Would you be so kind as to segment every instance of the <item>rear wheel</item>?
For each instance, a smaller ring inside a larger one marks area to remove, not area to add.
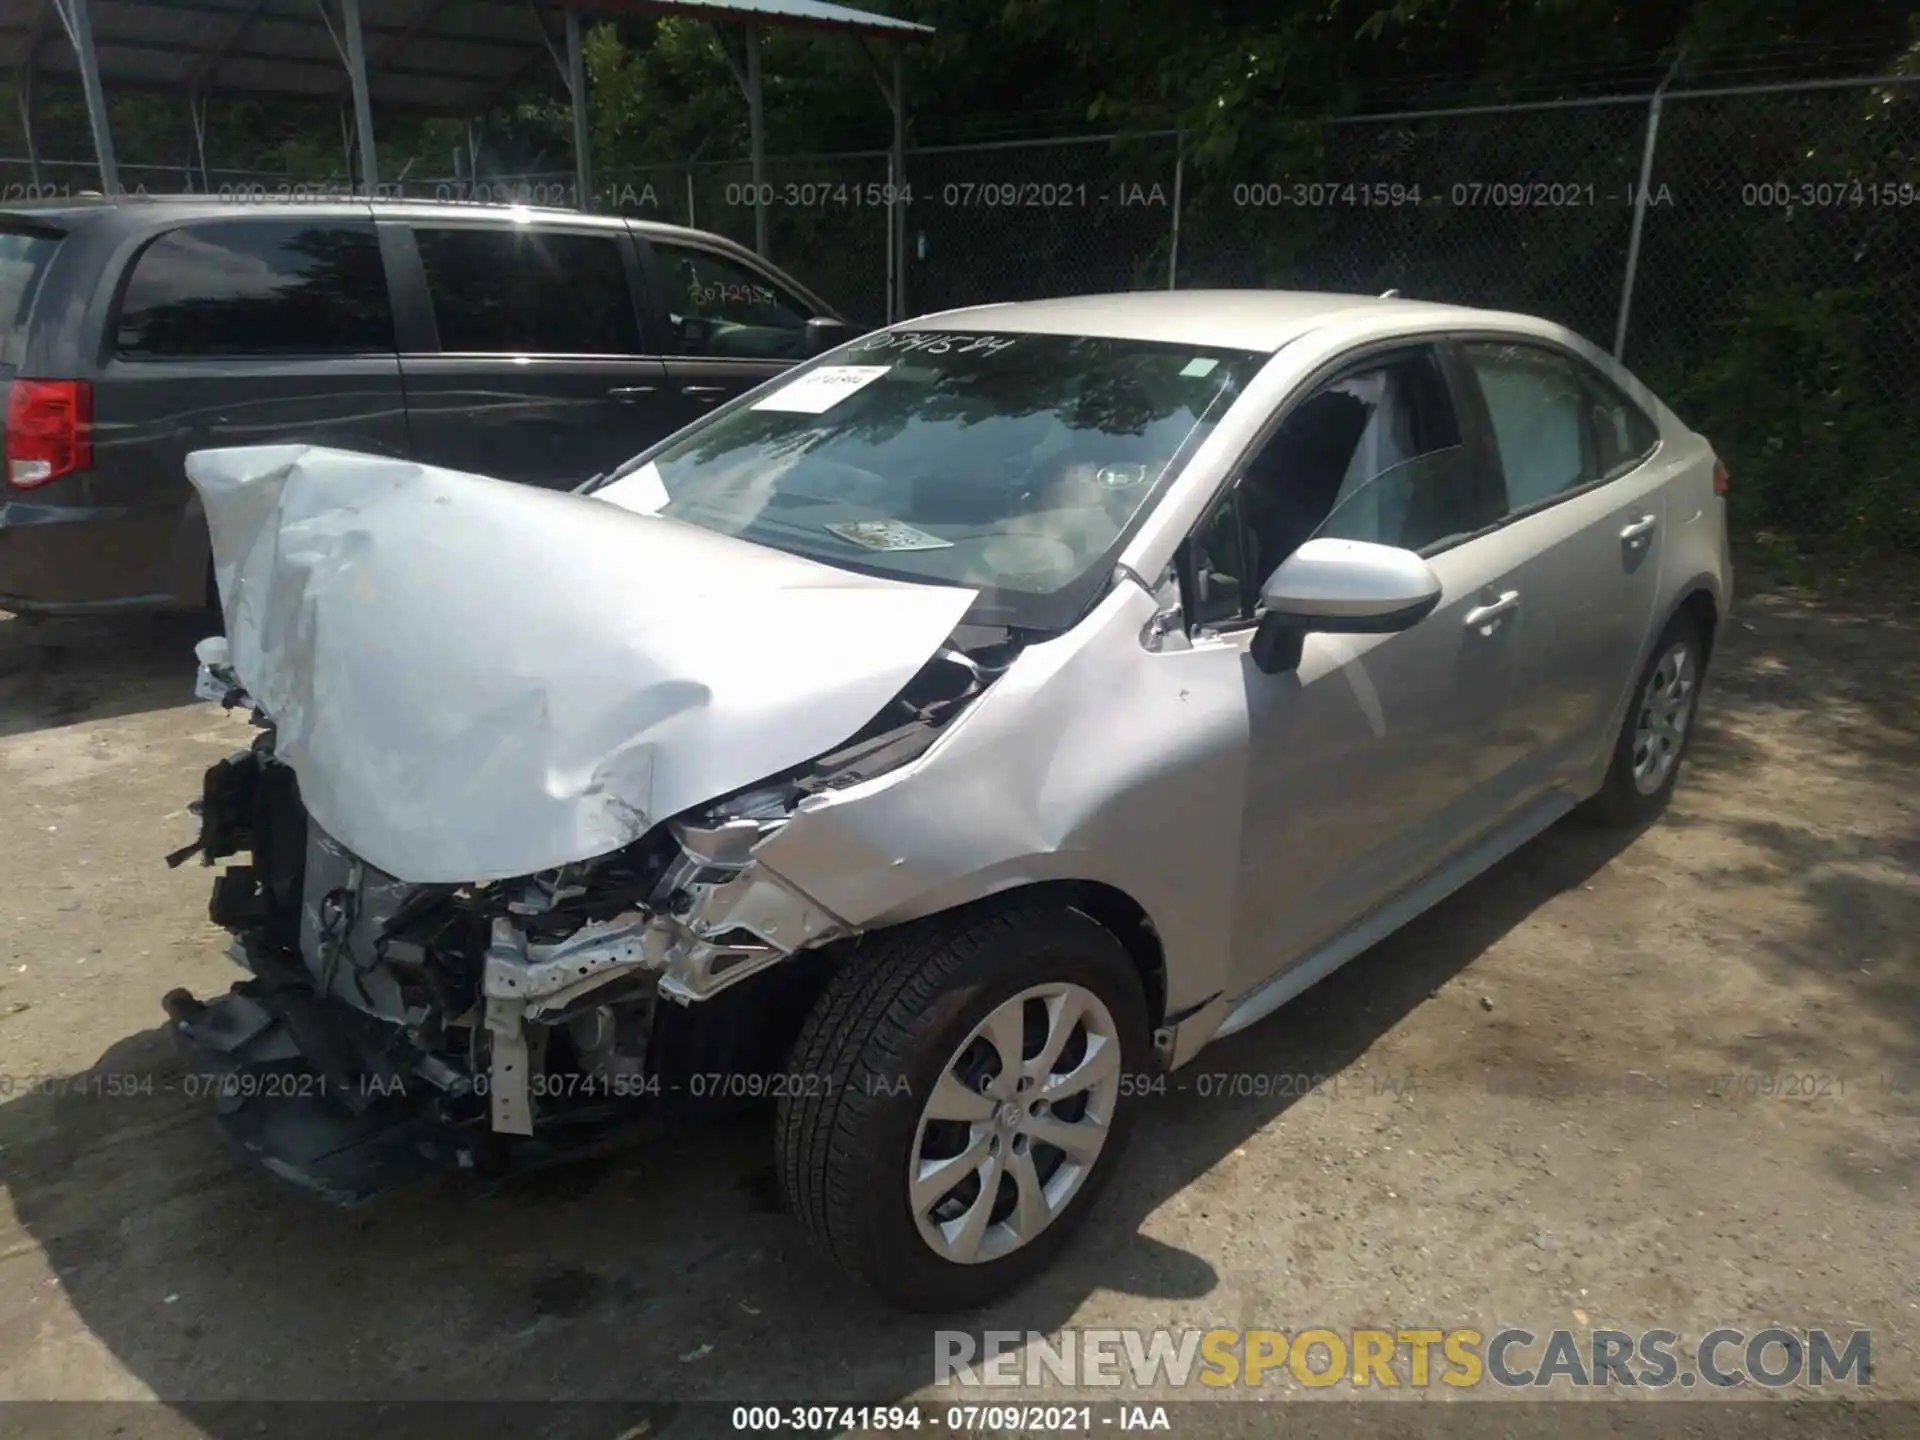
[[[1588,813],[1605,823],[1627,826],[1640,823],[1663,809],[1671,795],[1693,727],[1704,666],[1704,646],[1701,628],[1693,616],[1683,611],[1674,616],[1659,639],[1637,683],[1634,701],[1625,716],[1604,785],[1585,807]]]
[[[935,917],[870,939],[835,975],[802,1029],[777,1119],[779,1171],[788,1204],[817,1247],[897,1305],[923,1311],[962,1310],[982,1303],[1028,1280],[1058,1252],[1118,1163],[1133,1119],[1133,1098],[1123,1080],[1149,1063],[1149,1025],[1142,987],[1129,955],[1110,932],[1079,912],[1046,905],[1018,905],[961,918]]]

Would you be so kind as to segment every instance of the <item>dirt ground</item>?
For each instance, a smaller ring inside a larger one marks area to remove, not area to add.
[[[1920,1124],[1920,635],[1909,603],[1815,600],[1751,580],[1717,654],[1697,746],[1665,820],[1635,837],[1565,823],[1269,1021],[1207,1053],[1201,1071],[1335,1077],[1307,1097],[1176,1094],[1150,1101],[1124,1168],[1064,1260],[1034,1287],[961,1324],[972,1330],[1115,1326],[1669,1328],[1689,1347],[1713,1327],[1871,1328],[1875,1397],[1920,1400]],[[932,1323],[887,1313],[811,1256],[772,1198],[769,1131],[744,1119],[620,1160],[483,1193],[449,1180],[352,1212],[331,1211],[234,1164],[181,1084],[157,1002],[172,986],[219,992],[236,976],[205,913],[209,873],[160,861],[196,833],[187,809],[203,766],[252,734],[243,721],[190,698],[192,628],[163,622],[0,622],[0,1068],[16,1079],[0,1114],[0,1399],[161,1399],[115,1420],[124,1433],[266,1434],[217,1402],[314,1398],[883,1402],[932,1393]],[[106,1093],[123,1076],[149,1077],[153,1094]]]

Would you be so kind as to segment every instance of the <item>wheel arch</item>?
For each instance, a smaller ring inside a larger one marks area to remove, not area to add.
[[[1697,580],[1691,586],[1683,588],[1683,592],[1660,627],[1661,634],[1679,614],[1687,614],[1699,625],[1702,639],[1702,670],[1710,662],[1721,617],[1720,602],[1713,589],[1703,580]]]
[[[1146,908],[1125,890],[1109,882],[1083,878],[1053,877],[1023,879],[950,905],[925,909],[915,908],[911,915],[873,926],[867,934],[937,918],[962,921],[969,915],[1038,903],[1054,905],[1080,913],[1111,934],[1129,956],[1140,979],[1147,1003],[1151,1026],[1157,1028],[1165,1017],[1168,991],[1168,961],[1160,932]]]

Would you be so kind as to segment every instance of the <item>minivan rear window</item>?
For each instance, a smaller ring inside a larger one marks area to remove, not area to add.
[[[209,222],[170,230],[156,239],[137,258],[121,306],[116,335],[116,353],[129,359],[245,356],[312,357],[394,352],[393,323],[377,236],[371,222],[264,219]]]
[[[58,236],[20,231],[0,231],[0,344],[4,344],[23,328],[42,276],[60,242]]]

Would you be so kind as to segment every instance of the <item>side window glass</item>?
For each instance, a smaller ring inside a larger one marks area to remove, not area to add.
[[[1463,446],[1454,445],[1407,459],[1372,477],[1344,497],[1314,537],[1359,540],[1395,546],[1427,555],[1461,540],[1499,519],[1496,506],[1489,503],[1480,468]]]
[[[1282,561],[1309,538],[1322,535],[1422,549],[1492,522],[1479,478],[1466,460],[1445,380],[1431,351],[1417,350],[1382,359],[1328,382],[1297,405],[1248,466],[1243,481],[1255,593]]]
[[[1585,418],[1590,402],[1588,387],[1572,360],[1532,346],[1496,343],[1469,343],[1461,347],[1485,398],[1504,474],[1509,510],[1522,509],[1599,478],[1603,472],[1587,441]]]
[[[676,338],[672,353],[704,357],[793,359],[805,358],[806,323],[811,311],[766,276],[732,260],[710,252],[655,242],[654,247],[664,276],[666,305]]]
[[[1186,610],[1190,628],[1226,624],[1252,615],[1257,596],[1247,584],[1243,538],[1231,488],[1217,499],[1206,520],[1194,532],[1189,543],[1191,594],[1187,597]]]
[[[637,353],[641,347],[620,242],[613,236],[538,231],[530,228],[438,228],[415,226],[412,230],[421,258],[443,353],[621,355]]]
[[[1598,375],[1583,368],[1581,374],[1586,387],[1597,471],[1603,476],[1616,476],[1633,468],[1650,455],[1660,439],[1657,425],[1611,384]]]
[[[394,352],[393,324],[377,237],[372,224],[261,219],[192,225],[166,232],[141,251],[129,277],[115,332],[115,353],[127,358],[176,358],[226,356],[331,356]]]

